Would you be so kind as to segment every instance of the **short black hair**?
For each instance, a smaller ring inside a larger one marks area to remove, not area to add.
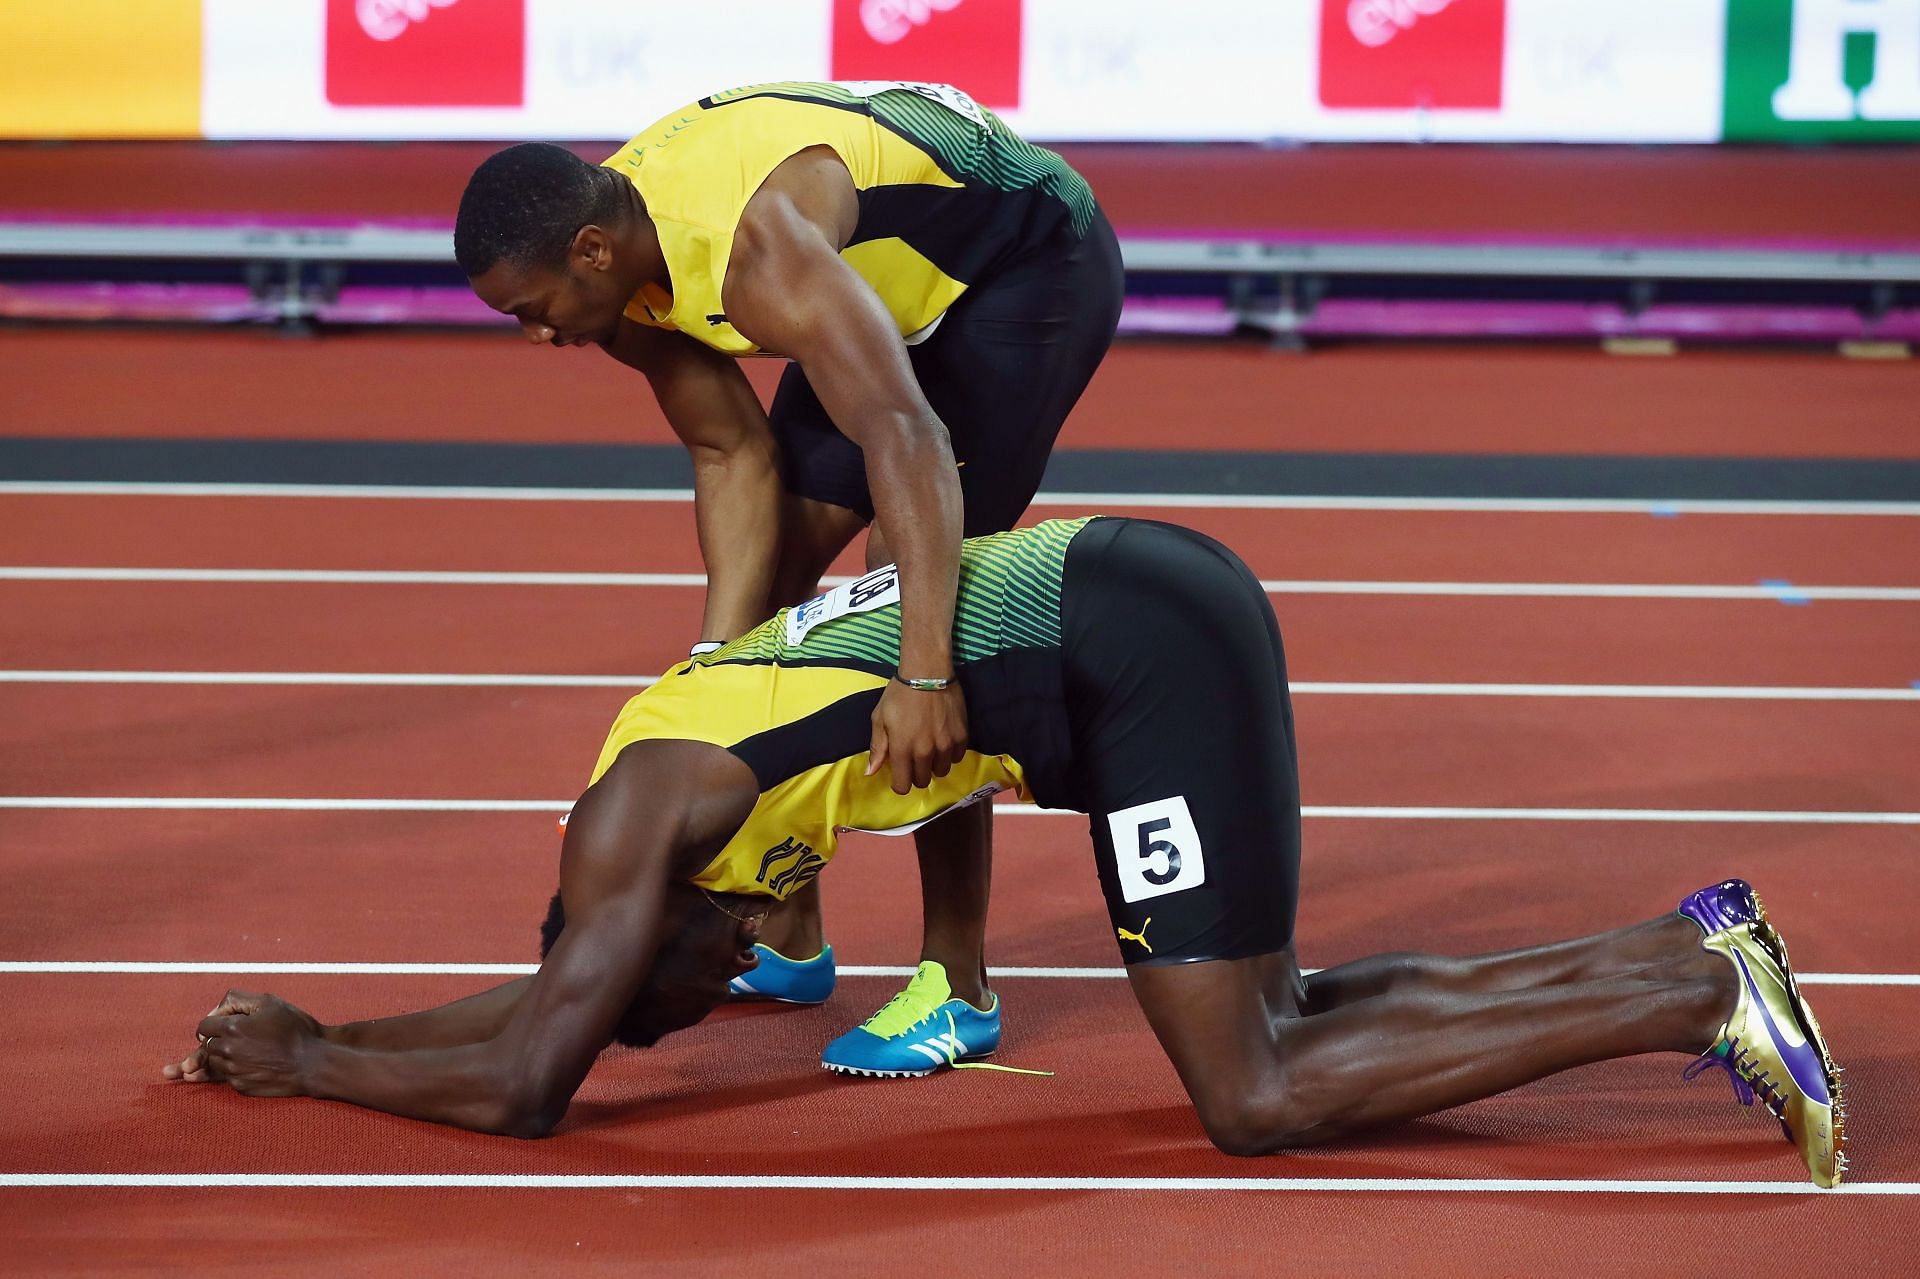
[[[483,274],[502,260],[519,268],[562,266],[575,233],[586,224],[613,225],[623,217],[624,180],[611,171],[589,163],[563,147],[547,143],[524,143],[496,152],[477,166],[462,195],[454,233],[455,259],[469,279]]]

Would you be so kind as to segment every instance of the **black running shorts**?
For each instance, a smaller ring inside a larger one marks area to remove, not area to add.
[[[949,432],[964,498],[963,536],[975,536],[1013,528],[1037,491],[1057,434],[1109,347],[1117,325],[1124,284],[1117,240],[1107,220],[1099,212],[1083,238],[1062,237],[1025,254],[966,291],[945,313],[934,332],[907,352],[923,394]],[[837,429],[797,364],[788,364],[768,415],[781,449],[784,487],[799,496],[851,509],[869,522],[874,516],[862,450]]]
[[[1228,548],[1192,530],[1146,521],[1101,519],[1076,536],[1066,555],[1062,601],[1065,710],[1072,744],[1068,791],[1073,806],[1088,812],[1100,879],[1125,963],[1163,964],[1248,957],[1284,949],[1292,942],[1298,891],[1300,816],[1294,732],[1280,632],[1266,593],[1249,569]]]

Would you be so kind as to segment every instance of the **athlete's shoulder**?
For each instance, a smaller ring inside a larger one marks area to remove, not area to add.
[[[668,112],[638,132],[617,150],[601,162],[602,166],[621,172],[633,177],[671,141],[685,131],[703,109],[696,101]]]

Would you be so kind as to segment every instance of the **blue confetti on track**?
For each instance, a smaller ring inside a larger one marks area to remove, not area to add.
[[[1804,606],[1811,603],[1809,597],[1796,591],[1791,583],[1783,579],[1762,579],[1760,585],[1770,591],[1777,602],[1792,606]]]

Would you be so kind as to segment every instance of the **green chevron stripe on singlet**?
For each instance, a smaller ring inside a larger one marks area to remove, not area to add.
[[[1060,601],[1065,553],[1074,536],[1095,517],[1046,521],[1038,525],[969,539],[963,543],[954,632],[955,664],[984,660],[1011,650],[1058,647],[1061,639]],[[787,609],[704,660],[702,664],[739,663],[800,664],[845,661],[892,673],[899,661],[900,605],[896,602],[864,613],[849,614],[815,626],[797,647],[784,642]]]
[[[866,110],[872,117],[927,151],[949,174],[1008,192],[1037,188],[1067,206],[1075,235],[1085,235],[1095,213],[1095,199],[1088,184],[1056,153],[1036,146],[1014,133],[992,112],[981,109],[988,126],[984,129],[935,100],[906,89],[887,90],[866,97],[829,82],[784,82],[757,85],[712,95],[707,101],[716,105],[746,97],[769,95]]]

